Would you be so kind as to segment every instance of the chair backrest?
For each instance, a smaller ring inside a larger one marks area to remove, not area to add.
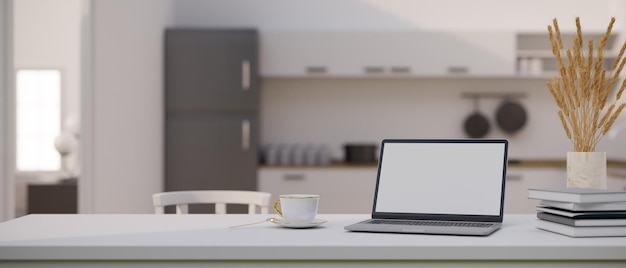
[[[153,194],[153,202],[156,214],[165,214],[165,206],[176,205],[176,214],[188,214],[188,204],[215,204],[215,214],[226,214],[226,204],[248,204],[248,214],[256,214],[256,206],[260,206],[260,214],[267,214],[271,194],[266,192],[250,191],[213,190],[212,190],[204,190],[200,191],[177,191],[157,193]]]

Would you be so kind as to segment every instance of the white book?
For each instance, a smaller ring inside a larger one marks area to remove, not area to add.
[[[535,199],[555,201],[577,203],[586,203],[619,202],[626,202],[626,191],[604,190],[600,189],[580,188],[530,188],[528,191],[528,198]]]
[[[567,210],[576,211],[626,211],[626,202],[619,202],[597,203],[580,203],[564,202],[545,200],[541,200],[540,203],[541,206],[553,207]]]
[[[601,237],[622,236],[626,236],[626,226],[604,226],[582,227],[576,227],[552,222],[538,219],[536,221],[536,228],[560,234],[566,235],[572,237]]]

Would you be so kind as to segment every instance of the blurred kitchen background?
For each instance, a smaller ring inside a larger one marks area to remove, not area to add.
[[[235,188],[267,191],[276,194],[296,192],[321,193],[320,213],[370,213],[376,172],[377,145],[383,138],[506,138],[510,143],[505,213],[533,213],[535,202],[526,199],[527,187],[565,186],[565,152],[572,150],[556,113],[556,106],[545,84],[556,71],[546,28],[556,17],[566,38],[575,32],[574,17],[580,16],[584,35],[596,38],[604,33],[612,15],[617,19],[606,53],[609,64],[626,37],[626,2],[617,0],[512,0],[490,1],[326,0],[308,1],[270,0],[1,0],[3,68],[2,137],[2,220],[30,213],[153,213],[151,194],[166,190]],[[608,152],[610,189],[626,188],[626,134],[619,133],[626,119],[618,119],[615,132],[601,141],[598,151]],[[47,93],[28,91],[29,74],[51,85]],[[204,88],[233,88],[237,93],[205,93]],[[484,124],[468,124],[470,115],[482,114]],[[508,113],[498,112],[507,103],[522,109]]]

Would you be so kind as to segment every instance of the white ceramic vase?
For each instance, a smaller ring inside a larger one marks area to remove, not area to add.
[[[567,187],[578,188],[584,188],[607,189],[607,167],[606,152],[567,152]]]

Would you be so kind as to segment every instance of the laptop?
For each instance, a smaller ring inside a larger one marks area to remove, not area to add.
[[[498,230],[502,225],[508,146],[508,140],[467,139],[461,140],[436,140],[430,139],[402,140],[387,139],[382,141],[378,166],[378,173],[371,219],[343,227],[347,231],[456,235],[486,236]]]

